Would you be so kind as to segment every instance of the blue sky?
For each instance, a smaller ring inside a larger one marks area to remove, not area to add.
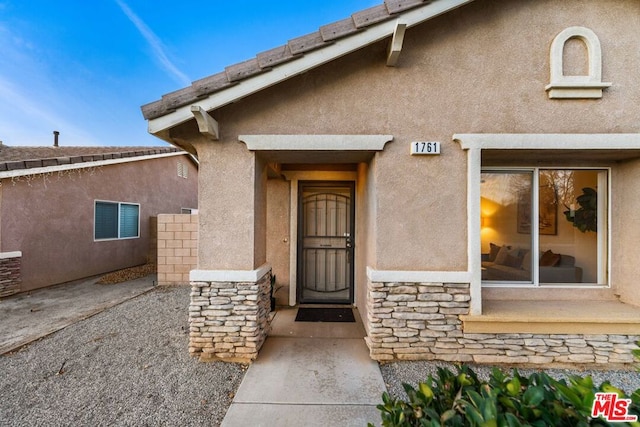
[[[163,141],[147,134],[147,124],[140,111],[141,105],[160,99],[163,94],[188,86],[190,82],[224,70],[226,66],[252,58],[259,52],[285,44],[288,40],[315,31],[321,26],[347,17],[357,11],[382,3],[382,0],[306,0],[302,1],[210,0],[205,2],[130,0],[0,0],[0,141],[9,146],[45,146],[53,144],[53,130],[60,131],[60,145],[164,145]]]

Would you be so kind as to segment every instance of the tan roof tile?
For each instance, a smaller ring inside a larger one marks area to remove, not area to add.
[[[295,38],[289,41],[288,45],[293,55],[294,54],[301,54],[318,48],[326,44],[322,37],[319,31],[317,32],[311,33],[301,37]]]
[[[269,68],[296,58],[291,51],[288,45],[283,45],[260,53],[256,56],[260,67],[265,68]]]
[[[320,31],[323,41],[332,41],[339,38],[349,35],[358,31],[353,19],[351,17],[346,19],[327,25],[321,27]]]
[[[227,76],[227,72],[221,72],[195,81],[192,84],[192,85],[196,93],[200,96],[209,94],[230,86],[236,83],[230,82]]]
[[[323,48],[333,43],[337,39],[351,35],[367,27],[392,18],[396,14],[412,8],[431,3],[431,0],[385,0],[382,4],[354,13],[351,17],[321,27],[318,31],[292,39],[286,45],[274,48],[257,54],[255,58],[226,67],[225,71],[193,82],[191,86],[164,95],[160,101],[152,102],[141,107],[144,118],[148,120],[158,118],[194,101],[225,89],[243,80],[269,70],[280,64],[299,59],[307,52]]]
[[[264,71],[259,65],[258,60],[254,58],[225,68],[226,73],[228,77],[229,82],[235,82],[260,73]]]
[[[385,4],[390,15],[391,14],[396,14],[415,7],[418,6],[431,3],[431,1],[419,0],[385,0]]]
[[[375,6],[353,14],[352,18],[357,28],[363,28],[386,20],[390,18],[387,8],[384,4]]]
[[[105,160],[178,152],[182,151],[174,147],[68,147],[19,147],[0,145],[0,171],[6,171],[72,164]]]

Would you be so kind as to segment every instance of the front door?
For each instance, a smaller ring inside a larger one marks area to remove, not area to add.
[[[317,182],[300,182],[299,186],[298,253],[298,287],[299,303],[329,303],[348,304],[353,301],[353,278],[354,206],[354,182]]]

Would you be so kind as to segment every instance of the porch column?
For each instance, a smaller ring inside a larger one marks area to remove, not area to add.
[[[271,268],[266,262],[266,164],[240,144],[232,142],[206,144],[198,149],[200,162],[199,181],[199,238],[198,267],[189,274],[192,288],[189,312],[190,334],[189,352],[203,360],[248,361],[255,359],[266,337],[270,307],[270,290]]]

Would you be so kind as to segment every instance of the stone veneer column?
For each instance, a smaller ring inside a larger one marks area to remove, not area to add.
[[[640,340],[640,335],[589,334],[464,333],[459,316],[469,312],[469,285],[457,283],[419,283],[369,282],[368,297],[367,301],[369,334],[367,341],[372,359],[380,361],[403,360],[438,360],[455,362],[562,365],[599,364],[631,365],[635,362],[631,350],[637,348],[635,342]]]
[[[461,362],[468,361],[469,355],[458,355],[456,351],[449,350],[459,348],[458,339],[463,337],[462,322],[459,318],[459,314],[468,314],[470,297],[469,292],[469,284],[449,283],[389,283],[369,282],[368,308],[369,335],[367,339],[372,359],[380,361],[398,360],[441,360]]]
[[[257,270],[259,277],[254,281],[192,281],[191,301],[189,311],[190,338],[189,349],[190,355],[199,356],[202,361],[219,360],[237,362],[248,362],[257,358],[258,352],[266,338],[269,324],[271,267]],[[192,273],[192,278],[199,276],[197,271]]]

